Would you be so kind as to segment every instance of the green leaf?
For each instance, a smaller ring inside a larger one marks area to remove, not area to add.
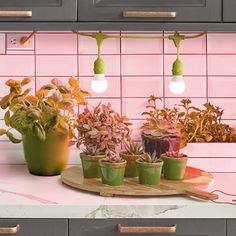
[[[21,140],[14,137],[12,133],[9,131],[7,131],[6,134],[11,142],[16,144],[21,142]]]
[[[9,126],[10,126],[10,111],[7,111],[4,116],[4,120],[6,125]]]
[[[0,129],[0,136],[4,135],[5,133],[6,135],[6,130],[4,129]]]
[[[46,134],[44,129],[42,125],[36,121],[35,121],[33,125],[32,130],[35,136],[36,135],[39,139],[39,140],[44,141],[46,140]]]

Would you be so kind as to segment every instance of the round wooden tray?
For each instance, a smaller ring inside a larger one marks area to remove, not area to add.
[[[81,166],[75,166],[67,169],[62,173],[61,178],[63,183],[77,189],[100,194],[102,196],[142,196],[161,196],[180,195],[180,194],[192,196],[203,199],[207,200],[212,199],[217,199],[218,196],[199,189],[199,187],[206,187],[213,183],[213,178],[212,174],[196,168],[191,167],[187,167],[185,177],[182,181],[173,181],[162,179],[161,184],[156,186],[152,185],[140,185],[138,182],[138,178],[125,178],[123,185],[114,187],[108,185],[102,184],[101,179],[84,179],[82,170]]]

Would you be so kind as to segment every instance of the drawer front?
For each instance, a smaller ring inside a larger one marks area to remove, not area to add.
[[[235,15],[236,9],[236,1],[234,0],[223,0],[223,20],[226,22],[236,22],[236,13]]]
[[[63,219],[53,220],[55,219],[0,219],[0,235],[6,235],[27,236],[68,236],[68,221]],[[5,234],[1,234],[1,230],[5,230]],[[17,232],[16,226],[19,225],[19,229]]]
[[[233,220],[227,220],[227,236],[235,236],[236,234],[236,219],[231,219]]]
[[[183,22],[220,21],[222,20],[222,15],[221,11],[222,7],[222,3],[221,0],[79,0],[78,13],[79,21],[147,21],[154,22],[152,21],[179,22]]]
[[[136,226],[141,227],[162,227],[157,229],[153,234],[162,236],[165,234],[156,232],[159,230],[171,230],[167,235],[182,236],[226,236],[226,220],[220,220],[216,219],[212,220],[204,219],[79,219],[81,220],[71,219],[69,224],[69,228],[70,236],[112,236],[112,235],[116,236],[120,235],[127,236],[135,235],[135,233],[119,233],[117,225],[119,224],[122,226],[128,226],[132,227],[131,230],[137,230]],[[148,234],[144,232],[143,233],[139,233],[136,235],[143,236]],[[173,232],[173,226],[176,225],[176,232]]]
[[[0,21],[77,21],[77,0],[0,0]]]

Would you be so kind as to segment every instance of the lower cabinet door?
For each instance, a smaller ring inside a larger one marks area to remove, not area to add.
[[[226,220],[210,219],[72,219],[69,224],[69,228],[70,236],[116,236],[120,235],[127,236],[135,235],[136,234],[140,236],[151,234],[164,236],[164,235],[187,236],[226,236]],[[236,236],[236,232],[231,235]]]
[[[7,219],[0,219],[0,235],[6,235],[27,236],[68,236],[68,220],[60,219]]]
[[[227,236],[236,236],[236,219],[231,219],[233,220],[227,220]]]

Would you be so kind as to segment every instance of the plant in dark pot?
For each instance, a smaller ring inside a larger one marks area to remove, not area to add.
[[[144,153],[141,157],[141,158],[136,161],[137,165],[139,178],[139,182],[140,184],[149,185],[157,185],[160,183],[162,170],[163,162],[156,153],[155,150],[152,154],[146,153]]]
[[[6,83],[10,90],[9,94],[2,98],[0,102],[1,109],[7,109],[4,118],[6,126],[10,129],[0,129],[0,133],[2,135],[6,134],[11,142],[16,143],[23,141],[23,148],[29,172],[36,175],[43,175],[47,176],[60,174],[65,167],[66,166],[69,152],[69,145],[70,139],[74,137],[74,130],[76,117],[77,115],[73,110],[79,105],[85,105],[86,103],[85,97],[90,95],[89,93],[80,89],[78,80],[72,77],[70,77],[68,86],[63,85],[58,79],[52,79],[51,84],[45,85],[36,92],[36,95],[30,95],[30,89],[22,89],[25,85],[30,83],[31,78],[26,78],[21,81],[10,79]],[[22,135],[22,140],[15,138],[12,133],[11,128],[16,130]]]
[[[136,160],[140,158],[143,153],[143,148],[141,143],[140,142],[130,141],[129,142],[125,144],[125,149],[124,151],[120,153],[120,155],[123,159],[127,161],[126,167],[125,170],[125,177],[136,177],[138,176],[138,172],[136,162]]]
[[[164,163],[163,166],[163,171],[164,177],[165,179],[174,180],[182,180],[184,177],[187,164],[188,156],[184,154],[177,152],[168,152],[164,154],[163,153],[161,157]]]
[[[145,152],[151,154],[155,152],[159,158],[162,154],[168,151],[178,151],[180,147],[180,133],[177,127],[176,122],[178,114],[177,113],[177,109],[173,109],[171,110],[167,108],[159,109],[156,102],[158,98],[154,96],[151,96],[146,107],[148,111],[146,111],[141,114],[147,116],[146,120],[141,127],[142,133],[142,139]],[[170,142],[173,144],[170,146]]]
[[[85,178],[97,178],[101,177],[101,173],[99,165],[99,160],[106,157],[110,150],[115,150],[117,146],[125,142],[129,139],[130,133],[130,129],[127,127],[132,124],[129,121],[125,116],[121,116],[112,109],[110,104],[106,105],[102,104],[98,104],[95,108],[91,109],[87,106],[82,113],[78,115],[77,123],[78,137],[77,147],[80,148],[84,148],[84,149],[80,156],[82,162],[83,172]]]

